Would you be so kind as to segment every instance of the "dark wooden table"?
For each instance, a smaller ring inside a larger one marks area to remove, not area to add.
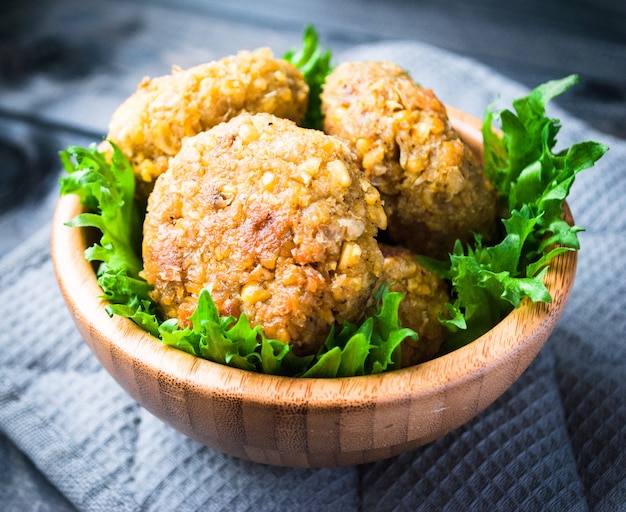
[[[324,44],[338,53],[356,44],[391,39],[408,39],[428,43],[473,58],[529,87],[572,73],[580,74],[583,83],[555,101],[597,129],[626,139],[626,2],[615,0],[517,0],[506,2],[491,0],[391,0],[378,2],[371,0],[270,1],[232,0],[225,2],[194,0],[121,1],[71,0],[5,0],[0,21],[0,257],[27,238],[32,231],[48,223],[56,197],[56,182],[59,170],[57,151],[70,143],[84,144],[102,137],[113,109],[132,92],[142,76],[166,74],[173,63],[185,67],[233,53],[240,49],[271,46],[277,55],[298,44],[305,24],[314,23]],[[0,507],[4,510],[70,510],[74,509],[10,441],[0,435]]]

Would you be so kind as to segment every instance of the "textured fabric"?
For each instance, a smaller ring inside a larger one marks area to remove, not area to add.
[[[623,277],[626,272],[626,142],[601,135],[554,107],[550,112],[565,125],[559,139],[564,146],[584,140],[599,140],[612,148],[596,167],[580,174],[569,201],[578,224],[588,229],[582,234],[577,279],[565,313],[539,356],[509,390],[475,419],[429,445],[391,459],[356,467],[310,470],[269,467],[232,458],[202,446],[165,425],[134,403],[99,365],[78,334],[58,290],[49,256],[49,225],[0,261],[0,300],[5,312],[0,340],[0,428],[78,509],[91,511],[128,510],[240,510],[370,510],[613,511],[626,510],[626,283]],[[389,58],[406,67],[419,82],[434,89],[443,100],[479,116],[494,99],[505,105],[528,91],[473,62],[421,44],[397,42],[357,47],[341,59]]]

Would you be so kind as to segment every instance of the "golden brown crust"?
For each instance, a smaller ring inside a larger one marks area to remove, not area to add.
[[[168,167],[168,160],[178,152],[183,138],[197,134],[233,117],[242,111],[255,112],[267,112],[299,122],[303,119],[308,103],[308,87],[301,73],[290,63],[273,57],[269,48],[255,51],[242,51],[235,55],[184,70],[174,67],[172,74],[152,79],[146,78],[139,84],[137,91],[124,102],[114,113],[110,121],[108,137],[120,147],[132,163],[138,181],[138,195],[146,197],[152,188],[154,181]]]
[[[327,78],[322,97],[325,131],[348,141],[356,153],[366,175],[381,192],[388,217],[388,233],[396,243],[407,246],[417,253],[437,257],[445,257],[458,237],[464,242],[471,241],[474,231],[489,237],[495,228],[496,214],[496,196],[471,150],[461,141],[450,125],[445,107],[431,90],[418,86],[404,70],[392,62],[346,62],[336,68]]]
[[[186,139],[180,152],[171,159],[169,169],[157,181],[149,200],[144,230],[143,251],[146,281],[154,285],[153,297],[167,317],[178,317],[183,324],[195,308],[200,290],[209,287],[220,314],[238,316],[245,312],[253,325],[262,324],[267,335],[292,345],[296,354],[313,353],[320,347],[333,324],[358,320],[382,271],[382,255],[375,239],[378,228],[385,228],[386,220],[378,192],[364,179],[352,153],[344,142],[317,131],[300,128],[290,121],[267,114],[252,115],[244,113],[207,131]]]
[[[445,328],[438,320],[439,316],[445,312],[445,306],[450,300],[447,283],[441,278],[420,264],[417,260],[414,253],[407,249],[395,246],[379,244],[384,257],[382,280],[390,285],[390,291],[401,293],[404,297],[399,306],[399,317],[403,327],[408,327],[417,332],[419,336],[417,340],[406,339],[402,345],[402,368],[429,360],[437,354],[445,337]]]

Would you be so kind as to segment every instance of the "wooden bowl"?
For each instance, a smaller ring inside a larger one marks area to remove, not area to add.
[[[577,255],[573,250],[558,256],[552,263],[545,280],[554,300],[551,304],[525,302],[485,335],[455,352],[416,366],[379,375],[330,379],[290,378],[264,375],[232,368],[197,358],[161,343],[127,319],[106,315],[92,266],[82,258],[87,243],[85,230],[63,225],[81,211],[77,196],[65,196],[60,199],[54,218],[52,236],[52,257],[60,288],[84,340],[105,368],[139,404],[177,430],[207,446],[234,456],[266,464],[297,467],[328,467],[366,463],[393,456],[435,440],[471,419],[500,396],[527,368],[547,339],[564,308],[574,280]],[[481,121],[450,107],[449,112],[454,126],[466,142],[480,153],[482,146]]]

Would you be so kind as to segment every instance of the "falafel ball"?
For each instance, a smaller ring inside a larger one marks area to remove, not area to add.
[[[170,162],[168,170],[160,176],[149,199],[143,239],[144,277],[154,287],[152,297],[167,317],[177,317],[184,326],[196,306],[200,292],[208,287],[220,314],[237,317],[244,312],[252,325],[263,325],[265,335],[290,344],[297,355],[315,353],[323,343],[333,324],[358,320],[382,272],[383,258],[375,237],[379,228],[385,229],[386,220],[378,192],[364,177],[346,143],[320,131],[301,128],[291,121],[271,115],[243,113],[231,120],[183,141],[182,149]]]
[[[431,359],[436,355],[445,339],[446,330],[439,320],[439,316],[445,313],[446,304],[450,301],[448,286],[445,280],[441,278],[418,262],[414,253],[404,247],[379,244],[384,257],[382,281],[389,283],[391,291],[401,293],[404,297],[399,306],[399,317],[403,327],[411,328],[418,333],[418,340],[408,338],[403,341],[401,349],[402,356],[401,367],[414,365]]]
[[[445,107],[432,91],[416,84],[405,70],[393,63],[372,61],[342,63],[327,77],[322,96],[322,108],[325,116],[324,131],[348,141],[356,153],[364,172],[383,197],[389,225],[388,234],[395,243],[408,247],[417,253],[439,258],[447,256],[457,238],[465,243],[473,241],[473,232],[480,233],[486,240],[495,232],[497,198],[475,155],[461,140],[450,124]]]
[[[282,59],[274,58],[270,49],[265,48],[254,51],[242,51],[238,54],[183,70],[175,66],[171,74],[152,79],[146,78],[139,84],[136,92],[118,107],[111,117],[107,138],[117,144],[131,162],[137,179],[137,195],[146,197],[152,189],[154,181],[168,166],[168,159],[179,151],[182,138],[197,134],[233,117],[242,111],[271,113],[300,122],[306,113],[309,89],[301,72],[292,64]]]

